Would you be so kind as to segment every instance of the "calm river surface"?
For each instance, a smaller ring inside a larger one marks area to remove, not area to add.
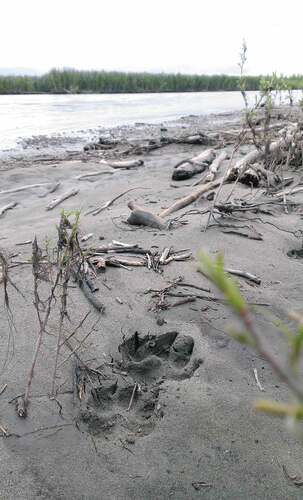
[[[14,148],[20,139],[40,135],[67,134],[66,135],[83,133],[89,129],[95,129],[101,127],[110,127],[139,122],[153,123],[177,119],[183,116],[193,114],[198,115],[236,111],[243,108],[243,101],[239,92],[205,92],[203,93],[131,94],[53,95],[0,95],[0,150]],[[253,100],[255,93],[250,92],[250,99]]]

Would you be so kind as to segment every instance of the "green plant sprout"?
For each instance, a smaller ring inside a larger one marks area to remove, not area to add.
[[[222,292],[228,305],[239,318],[244,326],[244,331],[232,333],[233,338],[255,349],[260,355],[273,369],[280,378],[288,387],[291,393],[296,397],[297,403],[293,404],[289,404],[272,401],[262,400],[256,402],[255,408],[270,415],[285,417],[290,417],[295,420],[303,420],[303,390],[299,382],[299,372],[298,368],[303,348],[303,316],[293,313],[291,318],[297,322],[298,326],[296,331],[292,332],[283,324],[277,324],[279,330],[283,331],[287,336],[289,348],[289,369],[286,370],[275,358],[272,354],[265,349],[262,338],[256,327],[252,312],[236,284],[224,269],[224,259],[221,253],[214,260],[204,253],[201,250],[198,255],[198,270]]]

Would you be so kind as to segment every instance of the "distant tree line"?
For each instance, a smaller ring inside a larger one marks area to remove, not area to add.
[[[230,91],[239,89],[239,77],[227,75],[202,75],[135,73],[98,71],[82,71],[70,69],[58,70],[54,69],[41,76],[0,76],[0,94],[48,93],[133,93],[156,92],[189,92],[212,91]],[[287,89],[303,89],[303,76],[299,75],[283,78],[283,86],[287,81]],[[258,90],[263,76],[246,76],[245,80],[246,90]]]

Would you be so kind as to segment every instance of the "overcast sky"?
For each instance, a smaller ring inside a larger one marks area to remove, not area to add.
[[[277,72],[286,74],[293,73],[303,73],[303,0],[171,0],[1,0],[0,68],[22,67],[44,72],[54,67],[73,67],[81,69],[105,69],[157,71],[197,73],[237,73],[238,54],[242,39],[246,39],[248,50],[247,72],[251,74]]]

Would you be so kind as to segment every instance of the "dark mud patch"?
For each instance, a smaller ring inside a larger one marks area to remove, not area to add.
[[[132,439],[149,434],[154,428],[158,420],[164,416],[164,411],[159,402],[160,391],[164,389],[164,380],[182,380],[190,378],[201,364],[202,360],[193,356],[194,340],[190,335],[182,335],[174,331],[158,335],[149,335],[142,337],[136,333],[119,345],[120,359],[114,360],[110,363],[106,363],[96,370],[88,370],[80,366],[75,369],[75,385],[77,396],[78,413],[77,422],[80,428],[94,435],[115,433],[128,439],[131,433]]]
[[[303,248],[299,249],[292,249],[287,252],[287,256],[294,259],[303,259]]]

